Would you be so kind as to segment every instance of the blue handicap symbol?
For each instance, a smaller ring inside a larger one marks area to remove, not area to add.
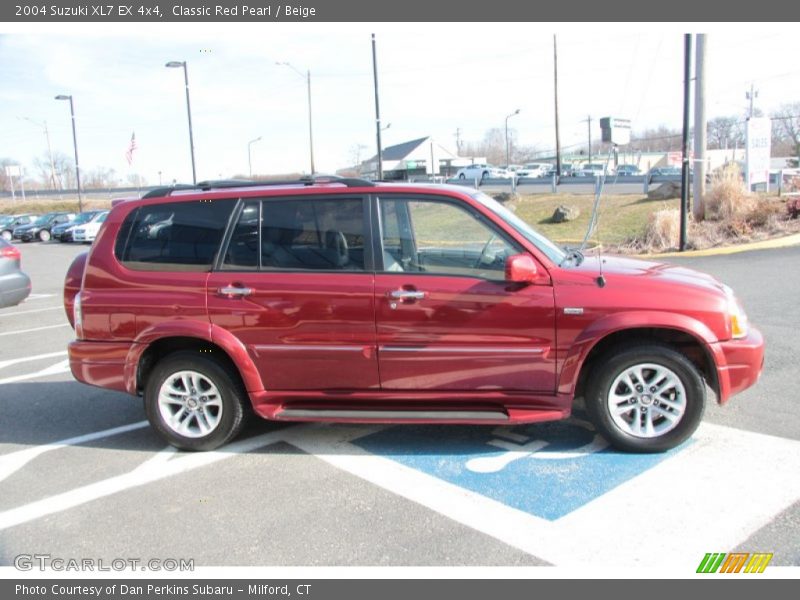
[[[356,439],[352,443],[370,453],[386,457],[412,468],[472,491],[533,515],[553,521],[568,514],[656,465],[680,450],[683,446],[662,454],[629,454],[614,450],[584,421],[575,418],[565,421],[507,427],[438,425],[396,426]]]

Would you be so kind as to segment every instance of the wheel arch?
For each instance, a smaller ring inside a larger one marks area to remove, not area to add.
[[[564,362],[569,365],[572,358],[572,374],[564,368],[559,383],[559,391],[573,392],[574,397],[583,396],[586,383],[594,367],[603,356],[614,347],[634,343],[661,343],[669,346],[685,355],[692,363],[719,399],[720,385],[716,361],[709,341],[696,332],[672,325],[655,325],[649,326],[628,327],[615,329],[593,338],[589,344],[586,339],[578,356],[572,355]]]

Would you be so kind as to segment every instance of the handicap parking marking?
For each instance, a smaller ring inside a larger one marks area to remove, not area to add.
[[[313,427],[295,430],[286,441],[318,458],[479,531],[558,566],[603,565],[685,569],[692,574],[705,552],[734,548],[800,498],[800,442],[704,423],[689,442],[667,453],[654,455],[623,454],[600,446],[586,427],[566,422],[512,428],[507,431],[476,427],[430,426]],[[502,456],[506,463],[498,470],[467,469],[469,461]],[[509,443],[498,446],[489,442],[505,439]]]
[[[594,431],[589,424],[579,420],[572,420],[509,428],[467,427],[455,432],[451,426],[393,427],[352,442],[373,454],[389,455],[396,461],[531,514],[550,520],[557,520],[670,457],[672,453],[629,455],[613,450]],[[447,455],[441,455],[443,439],[446,443]],[[393,452],[399,448],[405,449],[400,453]]]

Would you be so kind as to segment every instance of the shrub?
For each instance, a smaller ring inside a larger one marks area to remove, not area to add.
[[[645,247],[650,251],[659,251],[669,249],[677,246],[680,232],[680,211],[677,209],[663,209],[655,212],[650,215],[645,232],[644,241]]]
[[[731,163],[716,171],[712,178],[710,186],[704,198],[706,218],[712,220],[726,221],[730,219],[743,218],[756,208],[757,200],[755,196],[745,190],[738,165]]]

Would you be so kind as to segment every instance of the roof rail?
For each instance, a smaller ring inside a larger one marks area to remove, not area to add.
[[[177,191],[186,191],[190,190],[207,191],[214,189],[295,185],[303,185],[308,186],[327,183],[336,183],[351,187],[374,187],[375,183],[365,179],[340,177],[333,175],[313,175],[290,180],[274,180],[258,181],[246,179],[237,179],[215,180],[198,182],[196,185],[178,184],[168,187],[161,187],[154,189],[142,196],[142,199],[168,196]]]

